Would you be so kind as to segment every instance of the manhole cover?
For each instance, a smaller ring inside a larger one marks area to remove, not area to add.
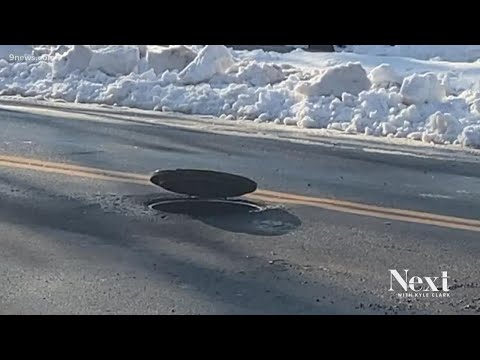
[[[220,198],[235,197],[254,192],[257,188],[256,182],[244,177],[227,173],[203,170],[178,169],[176,170],[159,170],[155,171],[151,178],[152,183],[172,192],[202,198]]]
[[[169,200],[163,200],[152,203],[150,207],[155,210],[169,213],[193,215],[194,216],[220,216],[236,214],[243,214],[263,210],[260,206],[246,201],[214,199],[210,200],[194,199],[171,199]]]

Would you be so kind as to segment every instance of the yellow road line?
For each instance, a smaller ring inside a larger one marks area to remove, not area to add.
[[[24,163],[18,163],[7,161],[0,160],[0,166],[30,170],[52,173],[56,173],[65,175],[82,177],[101,180],[114,181],[129,183],[134,183],[142,185],[148,185],[148,179],[146,176],[144,181],[136,178],[129,178],[124,176],[122,177],[109,175],[106,173],[102,173],[88,172],[80,170],[69,169],[63,168],[55,168],[50,166],[46,166]]]
[[[333,199],[319,198],[310,197],[266,190],[261,190],[257,193],[268,197],[272,197],[285,200],[314,202],[320,205],[330,206],[334,206],[356,210],[363,210],[375,212],[379,212],[392,215],[399,215],[420,218],[427,220],[438,221],[445,221],[468,225],[480,226],[480,220],[460,218],[448,216],[429,213],[408,210],[383,207]]]
[[[133,178],[141,180],[147,180],[148,182],[148,177],[144,175],[131,173],[127,173],[118,171],[114,171],[81,166],[64,163],[59,163],[46,161],[37,159],[0,155],[0,161],[5,162],[19,164],[23,164],[54,169],[59,169],[74,170],[92,173],[97,174],[105,174],[109,176],[116,176],[129,179]]]
[[[255,193],[246,195],[247,198],[271,203],[291,204],[311,206],[334,211],[366,216],[424,224],[480,232],[480,220],[469,219],[401,209],[383,207],[341,200],[313,197],[261,189],[258,189]],[[58,163],[34,159],[19,157],[0,155],[0,166],[46,172],[102,180],[113,181],[143,185],[150,185],[149,176],[140,174],[100,169],[62,163]]]
[[[319,203],[314,201],[296,200],[287,198],[281,199],[279,197],[277,202],[285,204],[290,204],[311,206],[333,211],[378,218],[422,224],[431,225],[448,228],[480,232],[480,226],[470,225],[467,222],[471,219],[456,218],[452,217],[452,221],[442,221],[429,219],[422,216],[419,217],[393,214],[386,212],[364,210]],[[249,199],[268,202],[274,202],[271,198],[258,195],[256,193],[247,195]],[[433,215],[435,214],[421,213],[417,213],[421,215]],[[465,224],[459,221],[459,220],[466,220]]]

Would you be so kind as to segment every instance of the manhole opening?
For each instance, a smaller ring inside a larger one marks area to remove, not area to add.
[[[172,199],[155,201],[149,205],[150,209],[167,213],[192,215],[195,216],[221,216],[239,214],[244,214],[261,211],[263,208],[256,204],[247,201],[239,200],[217,199],[203,199],[190,198],[186,199]]]

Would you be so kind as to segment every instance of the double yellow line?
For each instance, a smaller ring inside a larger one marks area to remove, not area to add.
[[[137,174],[106,170],[80,166],[63,163],[57,163],[35,159],[10,156],[4,156],[0,155],[0,166],[37,171],[67,175],[94,179],[120,182],[133,183],[143,185],[149,184],[149,180],[148,176]]]
[[[259,189],[255,192],[244,196],[250,199],[270,203],[290,204],[311,206],[328,210],[365,216],[423,224],[470,231],[480,232],[480,221],[478,220],[447,216],[430,213],[376,206],[340,200],[305,196],[295,194]],[[38,171],[93,179],[137,184],[142,185],[150,185],[149,176],[145,175],[93,168],[26,158],[0,155],[0,167],[6,167]]]

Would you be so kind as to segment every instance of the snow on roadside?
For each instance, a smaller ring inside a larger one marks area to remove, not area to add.
[[[298,49],[288,54],[267,53],[262,51],[233,51],[221,45],[195,46],[142,46],[77,45],[71,46],[0,47],[0,95],[15,95],[45,99],[61,99],[71,102],[104,104],[132,107],[148,110],[173,111],[190,114],[211,115],[227,119],[250,120],[304,128],[323,128],[345,132],[392,138],[403,138],[435,144],[458,144],[470,147],[480,147],[480,63],[453,63],[347,53],[311,53]],[[11,60],[11,53],[18,55],[24,52],[38,56],[19,61]]]
[[[478,60],[480,57],[480,45],[397,45],[393,46],[387,45],[348,45],[342,48],[337,47],[336,51],[347,51],[359,54],[386,56],[395,56],[408,57],[425,60],[435,59],[440,60],[460,62],[469,62]]]
[[[175,45],[167,48],[152,46],[147,50],[146,59],[148,66],[154,70],[157,75],[161,75],[166,71],[176,70],[181,71],[191,63],[196,57],[197,53],[183,45]]]

